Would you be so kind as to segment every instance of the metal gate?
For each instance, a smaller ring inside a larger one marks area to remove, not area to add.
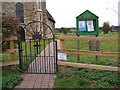
[[[38,21],[34,21],[29,23],[23,28],[21,26],[21,30],[17,33],[19,33],[19,49],[20,69],[25,72],[31,74],[31,73],[35,74],[42,73],[44,74],[49,73],[56,73],[57,71],[57,41],[55,41],[54,34],[53,30],[45,23]]]

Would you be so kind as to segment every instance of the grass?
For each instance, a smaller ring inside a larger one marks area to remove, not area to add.
[[[36,53],[36,47],[33,46],[37,43],[31,42],[25,42],[27,43],[23,42],[22,45],[23,53],[22,51],[24,57],[25,56],[31,56],[29,55],[34,56],[38,55]],[[3,53],[2,56],[2,62],[9,62],[10,60],[10,53]],[[41,40],[38,44],[42,45],[39,47],[39,49],[38,53],[39,53],[43,50],[44,46],[44,42],[42,41]],[[15,53],[15,59],[18,60],[19,60],[19,53]],[[48,43],[52,42],[50,41],[52,40],[48,41],[45,41],[45,46],[49,44]],[[18,45],[16,45],[17,47],[18,49]],[[30,46],[31,44],[31,48]],[[30,59],[30,61],[31,61],[31,60]]]
[[[3,53],[2,56],[2,62],[9,62],[10,60],[10,54],[8,53]],[[15,59],[18,60],[19,60],[19,53],[15,53]]]
[[[59,72],[57,74],[57,79],[56,77],[54,88],[118,88],[116,87],[120,86],[120,83],[118,79],[118,74],[116,72],[106,71],[98,70],[84,69],[78,68],[68,67],[64,67],[64,71],[63,73],[63,70],[61,70],[63,67],[59,66]]]
[[[66,66],[67,67],[59,66],[59,72],[57,74],[57,78],[56,78],[54,87],[57,88],[115,88],[120,87],[120,84],[119,79],[120,75],[116,72],[109,71],[97,70],[77,68],[70,67]],[[118,59],[118,57],[99,56],[98,55],[98,60],[97,62],[95,56],[89,55],[80,55],[80,59],[79,63],[94,64],[98,65],[113,66],[119,66],[117,65]],[[101,42],[100,43],[100,50],[106,52],[118,52],[118,42],[109,42],[103,41]],[[68,49],[77,49],[77,41],[66,40],[65,43],[65,48]],[[77,62],[77,54],[72,54],[68,53],[67,56],[67,61],[70,62]],[[85,50],[89,51],[88,41],[80,41],[80,46],[81,50]],[[104,37],[113,37],[117,38],[118,36],[118,34],[102,34],[99,36]],[[68,34],[68,36],[75,36],[75,34],[71,34],[73,35]]]
[[[100,37],[111,37],[118,38],[118,33],[114,34],[100,34]]]
[[[1,76],[0,80],[3,79],[2,82],[2,86],[3,90],[7,90],[8,88],[12,88],[17,85],[19,84],[22,79],[22,77],[20,75],[19,71],[15,70],[4,70],[6,71],[2,71],[2,78]],[[30,64],[34,59],[37,54],[36,53],[36,47],[33,46],[37,44],[36,43],[32,42],[23,42],[22,45],[23,52],[22,53],[23,57],[22,57],[24,61],[22,65],[22,66],[24,69],[25,70],[28,68],[26,66]],[[3,54],[2,55],[2,62],[9,62],[10,60],[10,54],[9,53],[5,53]],[[49,42],[50,44],[51,40],[47,41],[45,41],[45,43],[42,41],[39,43],[38,44],[41,45],[39,48],[38,54],[39,53],[44,49],[44,43],[46,47],[46,44],[47,46]],[[18,60],[19,60],[19,53],[15,53],[15,59]],[[32,56],[33,57],[28,57],[28,56]],[[30,46],[31,44],[31,48]]]
[[[84,69],[78,68],[68,67],[62,68],[64,67],[59,66],[59,72],[57,74],[57,78],[56,78],[54,87],[57,88],[114,88],[118,87],[120,83],[118,79],[118,73],[116,72],[105,71],[99,70]],[[117,66],[117,62],[118,58],[116,57],[111,57],[99,56],[99,60],[97,61],[95,61],[95,56],[87,55],[81,55],[80,58],[80,63],[96,64],[99,65],[113,66]],[[118,42],[100,42],[101,46],[101,51],[114,52],[118,52]],[[72,41],[68,40],[69,41],[65,41],[66,49],[77,49],[77,43],[76,41]],[[67,54],[67,56],[68,60],[66,61],[73,62],[77,62],[77,55],[75,54]],[[81,50],[89,50],[88,46],[88,42],[86,41],[81,41]],[[102,34],[101,37],[116,37],[119,35],[117,34]],[[9,54],[3,54],[3,57],[4,61],[9,61]],[[28,55],[30,55],[29,46],[27,49]],[[77,36],[74,34],[70,34],[67,36]],[[32,53],[34,53],[35,48],[32,48]],[[9,72],[7,71],[9,73],[5,73],[5,75],[10,75]],[[18,57],[17,53],[16,52],[16,57]],[[27,47],[29,44],[30,43],[27,43]],[[26,53],[23,50],[24,54]],[[11,71],[10,73],[13,72],[15,71]],[[23,45],[24,47],[26,46],[24,45]],[[60,35],[59,33],[58,35]]]
[[[83,63],[94,64],[100,65],[115,66],[119,66],[117,65],[118,59],[118,57],[104,56],[98,56],[98,61],[96,61],[96,56],[90,55],[80,55],[80,59],[79,63]],[[118,42],[110,41],[101,41],[100,44],[100,51],[107,52],[118,52]],[[65,43],[65,49],[75,49],[76,51],[77,47],[77,41],[75,40],[66,40]],[[89,46],[88,41],[80,41],[80,50],[90,51],[89,50]],[[68,60],[66,61],[71,62],[77,62],[77,54],[72,54],[68,53],[67,56]],[[112,37],[116,37],[119,35],[117,34],[109,34],[111,35],[106,34],[102,35],[104,34],[100,35],[100,36],[105,37],[109,36],[110,38],[110,36]]]

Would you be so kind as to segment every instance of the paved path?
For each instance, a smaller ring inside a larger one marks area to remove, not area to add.
[[[56,76],[55,74],[25,74],[24,76],[23,74],[23,79],[24,79],[19,85],[15,87],[15,90],[19,89],[20,88],[25,89],[30,88],[34,90],[33,88],[53,88],[54,84],[54,80]]]
[[[23,81],[17,86],[14,88],[16,90],[21,88],[24,89],[30,88],[34,90],[34,88],[53,88],[54,86],[54,82],[56,75],[57,74],[25,74],[21,77],[23,77]],[[58,44],[58,48],[60,48],[60,45],[59,40],[57,46]],[[47,48],[45,48],[45,51],[47,51]],[[42,56],[44,51],[41,53]],[[53,52],[52,50],[51,52]],[[33,63],[35,63],[34,61]],[[52,47],[52,44],[51,45]],[[47,55],[47,52],[46,53]]]

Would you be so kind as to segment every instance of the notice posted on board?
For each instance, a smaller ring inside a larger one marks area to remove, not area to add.
[[[94,31],[94,29],[93,20],[88,20],[86,21],[79,21],[79,31],[86,31],[91,32],[89,31]]]
[[[88,19],[87,24],[88,31],[94,31],[93,20],[89,20]]]
[[[86,21],[79,21],[79,31],[86,31]]]

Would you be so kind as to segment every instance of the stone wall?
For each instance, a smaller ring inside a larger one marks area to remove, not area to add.
[[[33,16],[35,16],[36,5],[35,4],[37,3],[31,2],[22,2],[22,3],[24,6],[24,19],[25,23],[23,24],[25,24],[33,20],[33,18],[32,20]],[[12,16],[16,17],[15,11],[16,13],[15,5],[19,2],[3,2],[2,5],[2,9],[3,13],[6,13],[4,14]]]
[[[37,3],[35,2],[21,2],[19,3],[22,3],[24,6],[24,23],[21,24],[23,27],[30,22],[33,21],[37,20],[36,14],[37,16],[36,9],[37,11],[36,7],[37,9]],[[2,3],[2,11],[4,14],[16,17],[16,10],[15,5],[18,3],[20,2],[3,2]],[[49,25],[53,31],[54,33],[55,27],[55,23],[49,20],[50,19],[47,19],[51,17],[46,13],[48,13],[46,9],[46,2],[42,2],[39,7],[41,7],[42,11],[42,19],[43,17],[42,22],[43,22]],[[49,33],[50,31],[47,30],[45,33]],[[43,29],[44,30],[46,27],[43,28]]]

